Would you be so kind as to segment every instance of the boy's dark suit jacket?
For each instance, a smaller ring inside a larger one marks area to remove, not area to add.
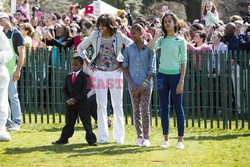
[[[66,103],[66,109],[68,110],[72,110],[87,109],[87,93],[90,91],[86,88],[87,86],[87,80],[89,76],[81,70],[78,74],[75,80],[74,84],[72,84],[72,79],[73,73],[69,74],[66,76],[64,85],[63,90],[65,98],[65,103],[68,99],[73,98],[76,100],[76,104],[71,106]]]

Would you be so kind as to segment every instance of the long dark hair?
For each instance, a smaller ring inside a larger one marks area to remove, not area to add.
[[[170,11],[170,12],[165,13],[165,14],[162,18],[161,25],[162,23],[162,31],[163,31],[165,35],[163,36],[166,37],[167,35],[167,30],[165,29],[164,22],[165,17],[170,16],[174,22],[174,32],[176,33],[178,29],[178,18],[174,13]]]
[[[111,14],[102,14],[97,20],[97,25],[96,25],[99,30],[99,26],[102,26],[100,25],[107,27],[109,32],[111,36],[117,32],[118,26],[117,22],[115,20],[114,16]]]

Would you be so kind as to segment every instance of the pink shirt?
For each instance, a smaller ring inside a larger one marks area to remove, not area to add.
[[[25,6],[21,6],[17,7],[17,10],[19,10],[24,14],[24,18],[30,20],[29,11],[29,5],[27,4],[23,5]]]
[[[203,69],[201,68],[202,64],[201,59],[202,61],[202,56],[203,54],[201,53],[204,53],[209,50],[209,46],[205,43],[198,47],[196,47],[188,43],[187,46],[188,51],[193,51],[193,59],[194,63],[194,67],[195,69],[197,65],[196,62],[196,58],[197,60],[196,55],[196,51],[198,51],[199,57],[199,63],[198,61],[199,65],[199,70]]]

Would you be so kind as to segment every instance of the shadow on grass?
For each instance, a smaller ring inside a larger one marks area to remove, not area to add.
[[[195,140],[199,141],[206,140],[218,140],[216,141],[227,140],[236,139],[240,137],[250,137],[250,133],[246,134],[239,134],[229,135],[231,134],[225,135],[209,136],[195,136],[185,137],[185,140]]]
[[[72,153],[69,157],[87,156],[94,155],[100,155],[98,154],[105,155],[113,155],[130,154],[134,154],[138,153],[154,151],[159,150],[163,150],[158,147],[138,147],[130,145],[125,145],[119,146],[115,144],[109,144],[101,145],[94,147],[88,146],[88,144],[68,144],[64,145],[49,145],[26,148],[17,148],[19,147],[13,148],[6,148],[4,154],[14,155],[15,154],[22,154],[36,152],[47,152],[48,154],[55,153]]]
[[[64,126],[62,126],[58,128],[54,128],[44,129],[38,130],[41,132],[55,132],[62,131],[63,127]],[[83,127],[76,127],[75,126],[74,131],[85,131]],[[92,130],[97,129],[97,127],[96,126],[92,126]]]

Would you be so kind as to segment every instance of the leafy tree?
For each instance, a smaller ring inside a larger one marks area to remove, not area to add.
[[[1,2],[2,4],[2,10],[0,7],[0,11],[3,11],[9,13],[10,11],[10,1],[8,0],[1,0],[0,4]]]

